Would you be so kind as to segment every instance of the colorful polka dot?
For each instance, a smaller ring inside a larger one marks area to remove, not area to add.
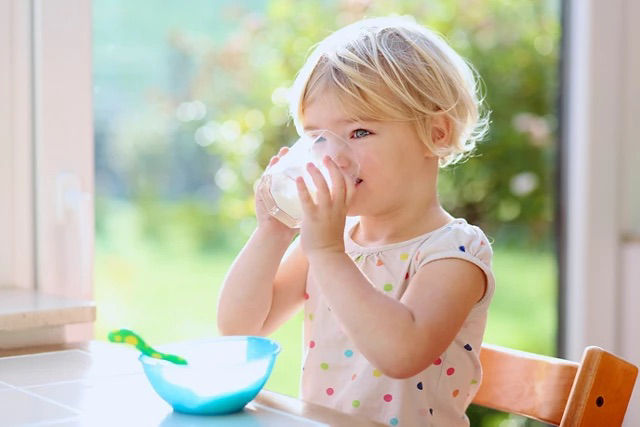
[[[403,253],[400,255],[400,259],[402,260],[406,260],[410,257],[409,256],[407,253]]]
[[[353,355],[353,351],[351,350],[346,350],[344,353],[345,356],[348,357],[352,357]]]
[[[405,280],[408,280],[410,276],[408,271],[405,276]]]
[[[309,343],[309,347],[312,348],[314,348],[316,344],[315,341],[311,340]]]
[[[309,299],[309,295],[306,291],[304,295],[305,300],[308,300]]]
[[[467,344],[463,347],[468,351],[472,351],[472,346],[469,344]]]
[[[374,369],[373,372],[373,376],[378,377],[380,377],[382,374],[380,370],[376,369]]]
[[[393,399],[391,394],[385,394],[383,397],[384,401],[387,402],[391,402],[392,400]]]
[[[436,366],[441,364],[442,362],[441,358],[438,358],[433,362],[434,366],[435,364]]]
[[[448,376],[450,376],[454,374],[455,370],[452,366],[451,368],[448,368],[446,372]]]
[[[475,379],[472,379],[470,384],[473,385],[478,383],[479,382]]]
[[[464,246],[459,246],[459,250],[463,252],[466,252],[466,250]]]
[[[355,400],[352,402],[352,406],[355,408],[358,408],[360,406],[360,402],[359,400]]]
[[[330,369],[329,368],[329,367],[328,363],[321,363],[321,366],[320,364],[321,369],[326,370]]]
[[[452,394],[452,395],[454,398],[458,396],[460,391],[459,389],[455,389]]]
[[[383,287],[384,291],[389,292],[393,289],[393,285],[389,283],[386,284],[385,283]]]
[[[390,425],[394,426],[398,425],[398,419],[394,417],[390,421]]]
[[[309,320],[312,321],[314,317],[313,313],[310,313],[309,316]]]
[[[383,261],[380,259],[378,259],[376,263],[376,266],[380,266],[384,265]]]
[[[326,394],[330,396],[334,394],[334,389],[330,387],[331,388],[327,388],[326,393]]]
[[[420,381],[417,385],[417,387],[419,390],[423,390],[423,383],[421,382]]]

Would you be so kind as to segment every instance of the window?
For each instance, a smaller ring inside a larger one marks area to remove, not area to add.
[[[460,52],[471,59],[487,84],[488,103],[493,112],[494,132],[478,150],[482,156],[443,173],[441,193],[448,208],[485,228],[498,244],[495,261],[499,284],[487,334],[489,342],[550,354],[555,352],[556,306],[556,269],[553,248],[553,180],[560,27],[559,2],[479,2],[468,8],[455,1],[432,2],[424,9],[418,1],[401,5],[392,1],[323,3],[261,2],[193,2],[189,8],[171,4],[149,16],[149,3],[124,4],[94,0],[94,93],[96,165],[96,298],[99,308],[95,337],[103,340],[109,329],[124,322],[147,335],[152,343],[214,335],[217,290],[231,261],[254,227],[252,185],[275,150],[295,140],[294,128],[286,125],[285,92],[312,44],[333,30],[364,15],[408,13],[445,34]],[[302,353],[301,312],[273,336],[285,347],[267,387],[295,396],[298,391],[298,374]]]
[[[214,331],[215,288],[252,225],[249,187],[275,146],[289,142],[294,134],[287,126],[282,94],[311,44],[326,34],[328,24],[343,25],[363,14],[388,13],[391,2],[375,2],[380,9],[366,11],[359,1],[334,10],[315,2],[301,14],[289,2],[192,2],[190,9],[177,5],[158,10],[143,2],[127,4],[109,2],[0,0],[0,237],[0,343],[3,347],[85,339],[92,334],[94,283],[92,279],[94,206],[96,210],[96,299],[100,308],[95,338],[102,339],[106,330],[123,322],[161,327],[149,334],[154,341],[194,338]],[[640,320],[633,303],[640,298],[637,288],[640,220],[637,126],[633,118],[640,115],[640,31],[632,20],[640,14],[640,3],[628,0],[611,5],[595,1],[563,1],[565,26],[560,163],[564,170],[558,219],[563,217],[561,275],[567,286],[560,299],[561,353],[577,358],[585,345],[600,344],[640,365],[640,348],[633,328]],[[472,47],[462,33],[450,27],[457,2],[441,0],[426,10],[459,49]],[[495,44],[496,27],[505,20],[519,21],[521,15],[496,15],[472,35],[481,48]],[[294,342],[299,336],[299,319],[293,319],[275,338]],[[523,116],[512,123],[524,133],[536,131],[537,117]],[[495,212],[514,219],[524,205],[498,203]],[[547,1],[517,6],[531,11],[556,10],[560,3]],[[555,38],[532,39],[532,49],[547,53]],[[284,392],[298,386],[281,371],[278,385],[271,387]],[[45,307],[63,308],[64,316],[47,317],[36,309],[44,300]],[[300,354],[292,346],[282,365],[297,366]],[[626,419],[633,425],[640,417],[636,396]],[[530,174],[515,180],[515,189],[531,188]],[[16,327],[17,313],[30,313],[30,323]],[[426,11],[393,4],[417,15]],[[553,258],[547,258],[548,272],[553,280]]]

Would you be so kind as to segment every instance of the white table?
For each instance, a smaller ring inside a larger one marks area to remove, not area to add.
[[[97,341],[86,343],[5,351],[0,351],[0,426],[103,426],[257,426],[347,426],[352,427],[381,425],[362,418],[349,415],[270,391],[264,390],[240,412],[223,416],[199,416],[177,413],[157,395],[148,382],[137,359],[137,352],[124,346]]]

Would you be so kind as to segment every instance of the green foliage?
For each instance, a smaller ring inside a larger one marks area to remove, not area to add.
[[[558,44],[560,32],[557,1],[517,2],[507,0],[418,2],[409,0],[301,2],[290,0],[271,0],[263,10],[251,3],[221,6],[219,11],[228,25],[226,31],[209,38],[197,33],[173,29],[166,40],[170,70],[176,75],[165,88],[160,85],[146,94],[149,106],[116,123],[113,143],[119,153],[120,169],[132,186],[132,196],[141,201],[162,197],[163,188],[170,186],[166,172],[171,166],[167,153],[176,153],[176,146],[194,151],[194,157],[208,155],[219,160],[209,166],[215,186],[215,201],[204,215],[213,215],[218,233],[238,233],[231,225],[253,215],[253,185],[271,156],[282,146],[290,144],[297,135],[287,116],[287,110],[283,95],[314,44],[338,28],[363,17],[410,13],[419,22],[438,31],[478,70],[485,87],[486,107],[491,113],[491,131],[471,159],[441,171],[440,188],[442,203],[454,214],[484,227],[490,236],[507,239],[514,234],[519,243],[534,246],[549,242],[553,212],[553,193]],[[181,168],[188,174],[189,162]]]

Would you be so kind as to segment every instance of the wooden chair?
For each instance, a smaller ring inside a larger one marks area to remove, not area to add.
[[[591,346],[586,348],[580,363],[571,361],[524,352],[487,344],[483,344],[480,355],[483,372],[482,383],[472,403],[506,412],[517,414],[561,427],[578,426],[618,426],[622,424],[639,369],[632,364],[598,347]]]

